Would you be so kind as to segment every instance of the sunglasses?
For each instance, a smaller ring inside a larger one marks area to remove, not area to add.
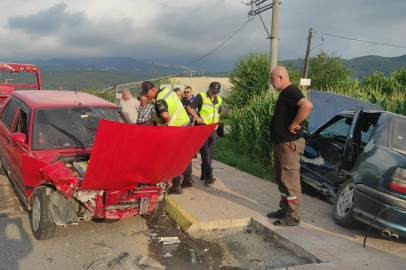
[[[188,94],[191,92],[186,92],[186,91],[183,93]]]

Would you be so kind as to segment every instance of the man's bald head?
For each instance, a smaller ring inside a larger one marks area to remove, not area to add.
[[[285,67],[281,66],[277,66],[279,67],[274,68],[271,73],[270,76],[270,82],[273,86],[275,88],[278,90],[282,90],[284,89],[291,84],[289,77],[288,72]]]

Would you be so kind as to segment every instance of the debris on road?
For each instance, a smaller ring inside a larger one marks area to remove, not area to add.
[[[164,255],[162,256],[166,258],[168,257],[172,257],[172,256],[169,252]]]
[[[178,237],[158,237],[158,242],[162,242],[164,245],[171,244],[175,244],[180,243],[180,239],[179,241]]]
[[[129,255],[129,253],[128,252],[124,252],[122,253],[117,257],[110,261],[107,265],[109,268],[119,263],[120,264],[122,264],[124,261]]]

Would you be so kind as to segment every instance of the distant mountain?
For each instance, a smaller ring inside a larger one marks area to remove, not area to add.
[[[388,57],[376,56],[372,55],[370,56],[364,56],[355,58],[348,60],[343,59],[344,65],[350,69],[353,73],[352,77],[361,80],[363,78],[371,75],[375,72],[382,72],[386,76],[395,71],[397,71],[401,68],[406,69],[406,55],[395,57]],[[304,66],[304,59],[300,58],[296,60],[285,60],[281,61],[281,65],[285,65],[291,62],[296,66],[303,68]]]

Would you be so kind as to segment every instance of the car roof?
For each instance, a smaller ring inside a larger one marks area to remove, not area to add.
[[[77,92],[77,96],[74,91],[52,90],[21,90],[19,91],[14,91],[11,95],[16,97],[24,101],[27,105],[33,109],[37,108],[52,107],[77,107],[84,106],[107,107],[117,107],[117,106],[103,99],[84,92]],[[78,105],[80,101],[81,105]]]

